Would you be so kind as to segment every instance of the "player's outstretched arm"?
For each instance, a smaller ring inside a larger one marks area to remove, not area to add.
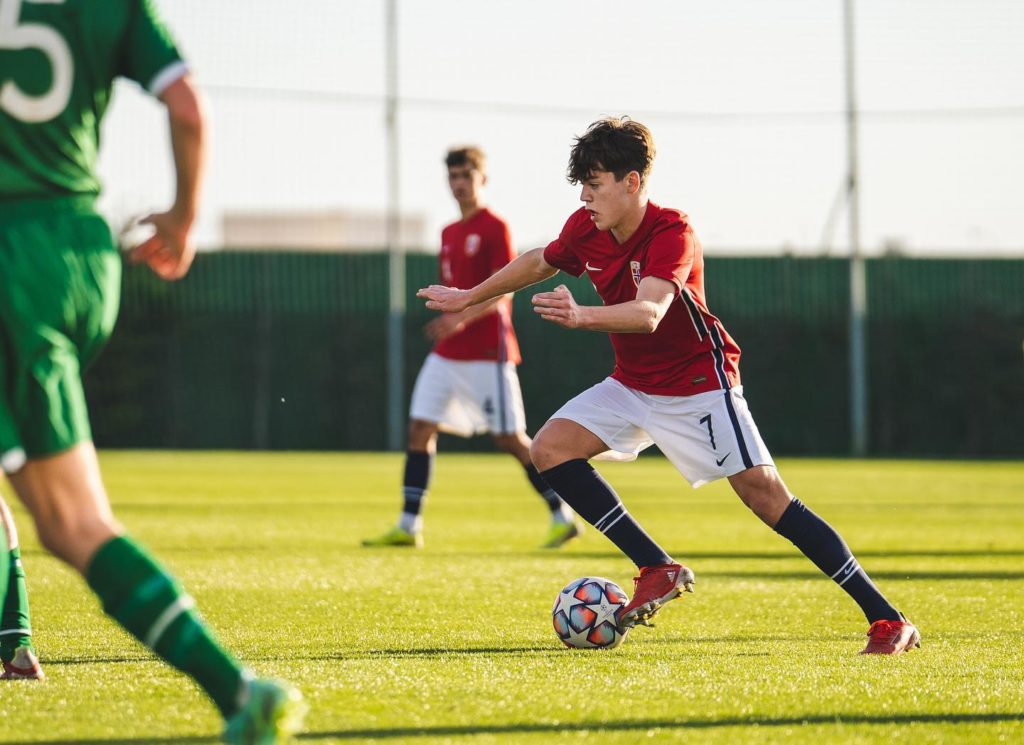
[[[496,312],[502,305],[510,306],[512,295],[508,294],[469,307],[458,313],[442,313],[432,318],[424,327],[425,335],[432,341],[437,342],[462,331],[470,324],[485,316]]]
[[[451,312],[460,312],[471,306],[499,297],[544,280],[556,274],[558,270],[544,260],[544,248],[537,248],[523,254],[484,281],[470,289],[459,289],[435,284],[417,291],[417,297],[427,300],[426,307],[432,310]]]
[[[151,224],[155,229],[154,235],[131,251],[130,256],[134,262],[145,263],[161,278],[169,280],[181,279],[188,271],[195,256],[195,246],[191,236],[191,230],[196,217],[206,157],[206,120],[199,91],[186,75],[169,85],[159,96],[167,108],[172,149],[176,175],[176,194],[174,203],[169,211],[148,216],[141,222]]]
[[[610,333],[654,333],[677,293],[676,285],[666,280],[654,277],[645,277],[640,283],[635,300],[608,306],[578,306],[567,286],[560,285],[550,292],[538,293],[532,299],[535,312],[544,319],[566,328],[579,328]]]

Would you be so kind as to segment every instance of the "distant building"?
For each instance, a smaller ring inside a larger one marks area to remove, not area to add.
[[[230,250],[375,251],[385,249],[387,241],[387,216],[382,212],[335,209],[312,211],[224,211],[222,219],[223,249]],[[433,242],[427,239],[427,225],[425,216],[405,214],[399,218],[399,245],[410,251],[427,251],[434,249]]]

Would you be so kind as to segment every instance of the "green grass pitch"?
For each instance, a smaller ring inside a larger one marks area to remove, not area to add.
[[[655,629],[637,628],[616,651],[593,652],[562,649],[550,626],[550,607],[559,588],[578,575],[604,575],[631,589],[632,565],[593,529],[561,553],[535,549],[546,527],[545,510],[510,457],[440,454],[426,512],[425,550],[362,550],[359,539],[387,528],[397,514],[401,459],[396,454],[105,453],[101,456],[108,486],[119,518],[180,577],[221,639],[261,674],[286,678],[300,686],[312,706],[304,738],[312,742],[472,743],[637,742],[981,743],[1024,740],[1024,463],[783,460],[779,466],[791,489],[839,529],[881,588],[922,628],[923,648],[897,658],[859,657],[866,625],[855,604],[784,541],[750,515],[722,482],[694,491],[658,456],[601,468],[634,513],[664,546],[696,572],[698,590],[662,610]],[[193,684],[160,663],[105,618],[81,581],[39,548],[24,512],[18,510],[37,646],[49,678],[44,684],[0,683],[0,742],[170,743],[215,741],[221,727],[214,710]]]

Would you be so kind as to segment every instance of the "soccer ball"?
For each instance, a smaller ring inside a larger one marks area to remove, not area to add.
[[[627,594],[615,583],[603,577],[582,577],[568,584],[557,596],[552,610],[553,626],[558,637],[567,647],[585,649],[617,647],[624,638],[624,632],[619,629],[619,618],[628,601]]]

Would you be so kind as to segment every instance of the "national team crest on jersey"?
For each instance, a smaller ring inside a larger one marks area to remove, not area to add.
[[[637,287],[639,287],[640,279],[640,261],[630,261],[630,265],[632,277],[634,282]]]
[[[480,235],[474,233],[467,236],[465,243],[465,252],[467,256],[474,256],[478,251],[480,247],[481,241]]]

